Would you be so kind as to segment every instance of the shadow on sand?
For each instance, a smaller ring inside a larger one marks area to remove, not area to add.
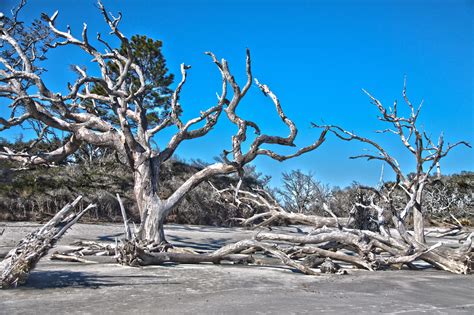
[[[188,237],[171,235],[173,236],[168,236],[168,240],[172,244],[178,247],[189,247],[195,250],[200,251],[212,251],[216,250],[229,243],[232,242],[232,238],[211,238],[203,239],[198,242],[192,241],[192,238]]]
[[[31,274],[27,281],[26,285],[19,288],[24,290],[33,289],[39,289],[72,288],[86,288],[97,289],[103,287],[129,286],[140,285],[159,285],[182,284],[179,282],[175,282],[169,281],[169,277],[165,276],[159,276],[155,274],[145,275],[101,275],[85,272],[81,272],[65,270],[58,270],[54,271],[36,271]]]

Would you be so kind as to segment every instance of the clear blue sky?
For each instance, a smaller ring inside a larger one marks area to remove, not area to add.
[[[215,92],[220,90],[218,71],[203,52],[209,50],[228,60],[239,81],[244,83],[245,47],[251,48],[254,74],[261,82],[268,84],[279,97],[288,116],[296,122],[300,131],[296,143],[300,146],[312,143],[320,131],[309,128],[310,121],[338,124],[361,135],[378,138],[396,156],[408,172],[414,166],[398,140],[392,136],[378,137],[372,132],[381,128],[375,108],[360,89],[365,88],[387,105],[401,98],[404,74],[408,76],[408,94],[413,103],[426,102],[419,121],[435,139],[442,130],[447,141],[466,140],[474,144],[474,2],[466,0],[450,1],[222,1],[103,1],[110,11],[124,13],[121,28],[126,35],[141,34],[164,41],[164,52],[171,73],[179,74],[179,63],[184,62],[193,66],[183,93],[182,104],[187,115],[191,116],[215,102]],[[273,176],[272,185],[279,185],[280,172],[296,168],[314,172],[320,181],[334,185],[345,186],[355,180],[371,185],[378,180],[380,163],[347,159],[352,154],[361,153],[366,146],[339,141],[330,136],[320,149],[296,159],[281,163],[262,157],[255,162],[259,170]],[[92,1],[30,0],[22,15],[27,21],[43,12],[51,14],[57,9],[61,12],[57,20],[60,25],[70,24],[74,33],[79,37],[83,21],[88,23],[91,38],[97,30],[106,35],[106,28]],[[186,143],[177,153],[182,157],[210,160],[230,145],[231,126],[223,120],[206,138]],[[276,132],[284,136],[288,132],[276,115],[271,103],[255,86],[240,110],[241,115],[260,122],[264,132]],[[68,64],[87,64],[88,60],[77,50],[58,49],[49,55],[47,80],[55,89],[64,90],[66,80],[74,80],[68,70]],[[459,148],[443,161],[443,173],[474,171],[474,149]],[[7,11],[16,2],[2,0],[0,10]]]

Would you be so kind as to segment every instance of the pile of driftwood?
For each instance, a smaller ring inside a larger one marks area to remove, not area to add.
[[[432,232],[431,240],[437,237],[458,236],[460,245],[453,248],[440,241],[428,244],[417,242],[411,233],[405,229],[405,223],[393,216],[395,230],[382,225],[379,232],[352,228],[353,218],[337,218],[326,205],[325,209],[331,217],[325,217],[287,212],[264,190],[246,191],[229,188],[215,191],[229,206],[259,207],[268,210],[241,221],[243,225],[259,228],[253,238],[227,245],[213,252],[198,253],[192,250],[174,247],[167,243],[159,244],[151,244],[138,239],[129,226],[125,211],[123,211],[126,238],[115,246],[115,257],[119,263],[132,266],[158,265],[172,263],[199,263],[210,262],[216,264],[224,262],[252,264],[261,264],[261,260],[254,258],[268,255],[279,259],[284,264],[305,274],[316,275],[322,272],[346,273],[341,266],[364,269],[371,271],[406,267],[413,269],[431,267],[459,274],[466,274],[470,272],[473,253],[472,248],[472,240],[473,234],[458,226],[441,231]],[[274,222],[285,222],[307,227],[308,232],[292,233],[275,232],[276,229],[262,230]],[[96,246],[95,254],[104,253],[105,248],[101,248]],[[73,256],[81,255],[78,251],[67,253]],[[424,266],[413,262],[425,262]],[[91,251],[91,246],[86,250]],[[234,200],[233,204],[228,202]]]
[[[78,221],[88,210],[95,207],[95,205],[91,205],[76,213],[73,208],[78,204],[82,197],[80,195],[76,200],[62,208],[50,221],[40,228],[26,236],[16,247],[11,250],[0,264],[0,270],[1,274],[0,283],[0,288],[9,288],[24,284],[30,272],[36,265],[39,260],[48,253],[49,249],[53,247],[56,243],[72,225]]]
[[[287,234],[271,232],[263,232],[257,233],[252,241],[243,241],[226,246],[215,253],[220,255],[238,252],[252,247],[265,249],[272,245],[273,253],[277,253],[284,263],[298,269],[307,274],[315,274],[312,269],[325,262],[332,261],[344,262],[357,268],[361,268],[373,271],[395,267],[400,268],[404,265],[413,269],[419,269],[414,261],[422,261],[435,268],[459,274],[466,274],[471,271],[473,254],[472,245],[472,238],[474,233],[470,233],[460,225],[441,231],[432,232],[433,239],[439,236],[439,241],[430,245],[416,241],[411,232],[407,231],[404,221],[394,214],[392,218],[395,229],[388,228],[383,218],[379,216],[379,231],[373,231],[351,228],[352,217],[341,219],[336,217],[326,204],[323,209],[332,217],[329,218],[298,213],[288,213],[265,190],[245,191],[230,188],[216,191],[225,201],[234,200],[234,206],[257,207],[266,210],[242,221],[243,225],[252,225],[260,228],[271,224],[276,221],[308,226],[312,228],[310,232],[303,234]],[[443,244],[441,238],[448,236],[458,236],[460,246],[456,248]]]

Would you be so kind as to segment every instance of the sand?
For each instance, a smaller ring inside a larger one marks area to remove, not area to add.
[[[426,313],[433,314],[474,313],[474,277],[470,275],[455,275],[445,272],[432,270],[416,271],[387,271],[373,272],[350,269],[348,275],[305,276],[280,265],[262,266],[215,265],[209,264],[189,265],[152,266],[140,268],[125,267],[109,263],[86,264],[51,261],[46,257],[38,265],[25,286],[16,289],[0,291],[0,314],[127,314],[244,314],[337,313]],[[170,243],[206,250],[214,249],[228,243],[250,237],[254,232],[237,228],[223,228],[176,225],[169,225],[166,230]],[[118,224],[76,224],[58,244],[58,248],[68,248],[70,243],[80,239],[112,242],[122,234],[122,226]],[[32,223],[0,223],[0,230],[5,229],[4,235],[0,237],[0,256],[4,255],[25,234],[39,226]],[[285,228],[286,232],[297,232],[291,228]]]

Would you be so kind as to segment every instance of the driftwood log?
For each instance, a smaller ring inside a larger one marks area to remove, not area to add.
[[[88,210],[95,207],[95,205],[90,205],[81,211],[74,213],[74,208],[82,198],[80,195],[76,200],[68,204],[63,208],[46,224],[37,230],[27,235],[16,247],[11,250],[0,264],[0,270],[1,274],[0,283],[0,289],[9,288],[24,284],[29,274],[41,258],[47,254],[48,252],[72,225],[78,221]]]
[[[174,263],[188,264],[207,263],[219,264],[224,261],[235,263],[244,264],[252,263],[255,261],[251,256],[242,254],[225,254],[219,255],[194,253],[189,251],[185,251],[169,246],[162,246],[159,250],[156,246],[152,251],[146,245],[142,244],[136,239],[131,240],[123,240],[121,245],[117,249],[116,259],[120,264],[132,266],[160,265]]]

